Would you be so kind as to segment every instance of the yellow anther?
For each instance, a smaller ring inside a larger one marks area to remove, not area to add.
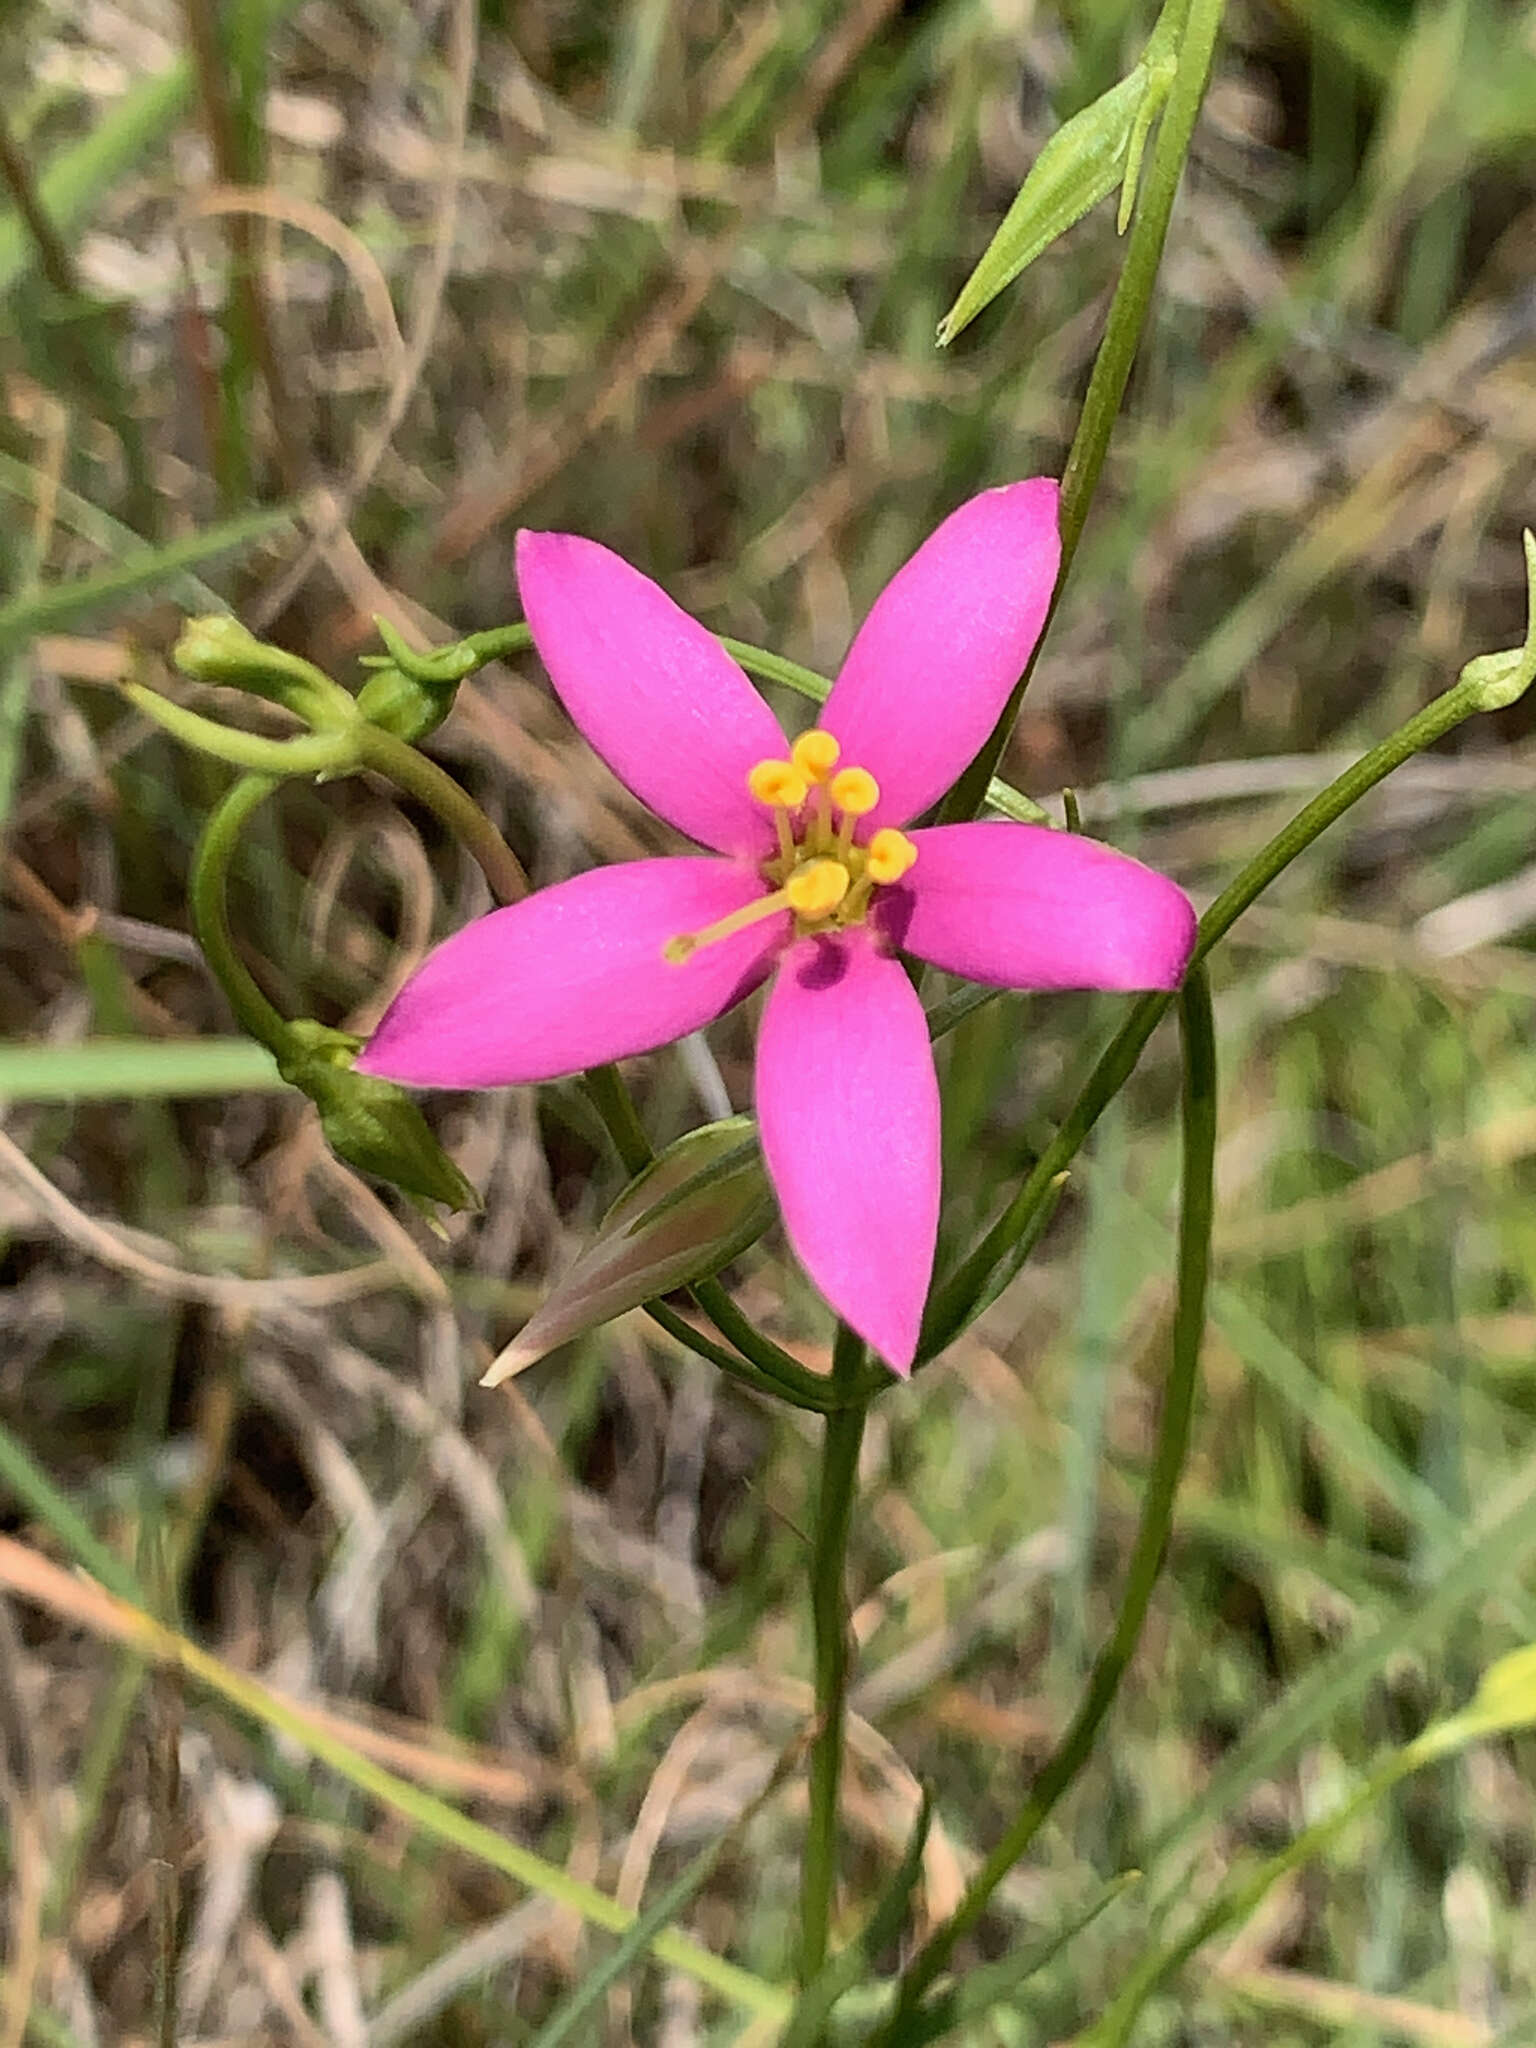
[[[838,860],[820,859],[801,867],[789,878],[784,891],[790,905],[800,916],[810,919],[825,917],[835,910],[848,892],[851,878],[848,869]]]
[[[875,808],[880,798],[879,786],[874,777],[861,767],[848,767],[837,772],[830,782],[830,793],[833,804],[850,817],[864,817]]]
[[[755,764],[748,777],[749,792],[755,800],[763,804],[792,810],[804,803],[809,787],[808,777],[791,761],[768,759]]]
[[[889,827],[880,829],[872,837],[867,848],[865,874],[873,883],[886,884],[899,880],[911,867],[917,858],[917,849],[911,840],[898,830]]]
[[[793,763],[812,784],[825,782],[835,767],[841,752],[840,744],[833,735],[819,728],[812,728],[796,739],[791,750]]]

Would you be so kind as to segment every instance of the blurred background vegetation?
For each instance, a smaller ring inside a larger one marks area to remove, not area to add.
[[[575,1089],[439,1101],[434,1123],[487,1201],[440,1242],[325,1152],[310,1109],[245,1051],[188,935],[184,883],[198,825],[229,779],[128,709],[113,686],[130,668],[209,710],[262,718],[165,670],[180,615],[221,605],[354,684],[378,614],[435,641],[517,617],[510,544],[518,523],[579,529],[621,550],[713,626],[830,671],[879,585],[941,515],[984,484],[1060,468],[1123,246],[1100,208],[944,355],[933,329],[1053,126],[1122,75],[1151,22],[1128,0],[442,0],[30,0],[1,21],[0,408],[0,1526],[60,1564],[81,1563],[237,1668],[330,1715],[338,1738],[634,1905],[743,1814],[807,1712],[803,1591],[811,1438],[630,1318],[491,1394],[474,1383],[620,1185],[599,1127]],[[963,2038],[999,2048],[1066,2038],[1100,2010],[1151,1927],[1317,1815],[1536,1627],[1536,1076],[1531,714],[1518,710],[1406,769],[1289,873],[1216,958],[1224,1105],[1217,1281],[1197,1445],[1152,1626],[1098,1759],[1001,1898],[980,1953],[1053,1929],[1118,1869],[1148,1873],[1028,1995]],[[1536,9],[1518,0],[1233,0],[1125,420],[1006,770],[1039,798],[1078,786],[1086,824],[1207,896],[1306,796],[1485,649],[1519,642],[1536,436]],[[157,1675],[55,1576],[29,1593],[13,1543],[0,1622],[5,1970],[0,2044],[181,2040],[481,2044],[524,2040],[603,1940],[198,1687]],[[938,1797],[920,1908],[943,1912],[1069,1714],[1118,1588],[1166,1352],[1176,1057],[1162,1038],[1093,1141],[1035,1264],[947,1358],[875,1411],[851,1559],[860,1662],[847,1807],[850,1921],[900,1854],[922,1782]],[[1191,1968],[1143,2020],[1144,2043],[1536,2042],[1536,1750],[1525,1737],[1419,1776]],[[361,780],[287,787],[249,836],[233,902],[245,958],[284,1010],[364,1027],[421,946],[486,906],[482,882],[424,812]],[[665,841],[571,733],[533,661],[478,676],[431,746],[501,823],[537,883]],[[1004,997],[966,1021],[945,1057],[950,1226],[966,1233],[1023,1172],[1120,1012],[1113,999]],[[795,1780],[746,1820],[687,1916],[698,1939],[771,1976],[787,1969],[803,1787]],[[741,1019],[632,1073],[656,1141],[748,1098]],[[680,1972],[650,1966],[588,2023],[594,2042],[737,2041],[745,2023]],[[812,1364],[826,1359],[827,1319],[773,1238],[735,1269],[737,1298]]]

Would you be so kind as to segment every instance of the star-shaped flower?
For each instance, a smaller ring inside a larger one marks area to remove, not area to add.
[[[1194,943],[1195,915],[1178,887],[1130,858],[1083,837],[1005,821],[904,829],[950,786],[990,732],[1042,629],[1059,562],[1056,484],[1037,478],[979,494],[950,515],[886,587],[858,632],[815,729],[788,745],[769,707],[714,638],[647,578],[602,546],[571,534],[521,532],[517,579],[534,641],[561,699],[592,746],[651,809],[712,853],[597,868],[477,920],[436,949],[398,995],[356,1065],[406,1085],[475,1088],[546,1081],[657,1047],[705,1025],[772,977],[757,1041],[756,1101],[763,1151],[792,1247],[825,1298],[898,1374],[910,1371],[931,1274],[940,1198],[939,1096],[924,1013],[897,950],[983,983],[1019,989],[1161,990],[1178,985]]]

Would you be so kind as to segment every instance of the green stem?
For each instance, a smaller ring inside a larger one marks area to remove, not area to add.
[[[845,1585],[847,1547],[867,1403],[855,1400],[828,1415],[825,1423],[818,1489],[811,1584],[817,1726],[810,1761],[810,1811],[802,1861],[800,1980],[808,1984],[825,1963],[836,1873],[838,1798],[842,1763],[849,1656]],[[862,1378],[863,1344],[841,1323],[834,1344],[833,1383],[851,1394]]]
[[[256,983],[236,949],[228,922],[226,877],[243,829],[251,816],[279,785],[275,778],[248,773],[237,780],[206,820],[196,849],[189,884],[191,910],[200,948],[244,1029],[281,1058],[289,1048],[291,1036],[287,1024]]]
[[[1177,0],[1187,11],[1179,41],[1176,72],[1159,127],[1150,167],[1145,174],[1123,264],[1063,475],[1060,515],[1062,550],[1051,615],[1059,602],[1102,472],[1113,430],[1148,316],[1172,210],[1207,83],[1225,0]],[[940,815],[947,821],[970,819],[978,813],[1007,744],[1045,632],[991,735],[946,799]]]
[[[1028,1242],[1037,1212],[1070,1164],[1102,1112],[1128,1079],[1151,1035],[1176,999],[1171,992],[1157,992],[1140,998],[1101,1057],[1062,1124],[1009,1205],[958,1268],[934,1292],[926,1319],[920,1358],[932,1358],[993,1301],[1020,1268],[1019,1247]],[[1355,763],[1309,803],[1242,870],[1201,919],[1193,961],[1202,962],[1264,889],[1341,815],[1407,759],[1436,743],[1466,718],[1489,707],[1485,689],[1477,677],[1464,677]]]
[[[1216,1053],[1207,970],[1192,967],[1180,998],[1184,1055],[1183,1158],[1177,1292],[1168,1383],[1139,1525],[1117,1621],[1094,1666],[1087,1689],[1068,1730],[1042,1770],[1027,1801],[968,1888],[954,1915],[936,1932],[905,1974],[896,2016],[911,2010],[948,1962],[957,1943],[977,1924],[1001,1881],[1016,1864],[1087,1761],[1137,1646],[1168,1542],[1178,1484],[1187,1455],[1204,1324],[1213,1210],[1213,1174],[1216,1128]]]
[[[429,808],[474,857],[499,903],[509,904],[528,894],[529,884],[522,866],[486,814],[445,769],[405,741],[373,725],[360,721],[349,734],[361,765],[378,772]]]

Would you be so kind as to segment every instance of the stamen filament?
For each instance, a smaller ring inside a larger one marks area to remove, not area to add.
[[[793,869],[797,856],[797,850],[788,813],[783,806],[775,806],[773,813],[780,857],[786,873]]]
[[[811,797],[811,818],[808,839],[810,850],[824,855],[830,851],[834,842],[829,791],[824,781],[814,785]]]

